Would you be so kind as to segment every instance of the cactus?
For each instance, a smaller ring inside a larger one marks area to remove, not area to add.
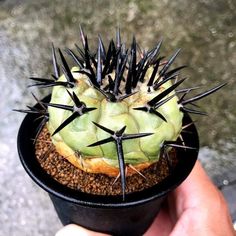
[[[90,50],[87,37],[80,27],[82,47],[76,46],[77,53],[67,48],[66,52],[74,61],[75,65],[71,70],[60,48],[57,52],[52,44],[52,54],[54,73],[51,79],[41,78],[29,78],[37,83],[30,85],[41,88],[52,87],[51,101],[47,103],[42,103],[35,97],[41,108],[40,110],[30,106],[28,110],[17,110],[28,113],[40,113],[43,117],[37,135],[45,124],[51,134],[51,139],[58,152],[70,161],[75,166],[87,172],[106,174],[110,176],[120,176],[122,185],[123,197],[125,192],[125,177],[139,171],[158,161],[159,157],[167,152],[172,148],[195,148],[188,147],[181,141],[182,121],[184,113],[190,113],[206,115],[196,107],[194,102],[216,91],[226,84],[223,84],[193,96],[186,98],[196,87],[176,90],[185,80],[180,78],[180,71],[186,66],[181,66],[173,69],[169,69],[181,50],[177,50],[167,61],[160,55],[161,41],[152,49],[148,51],[141,50],[134,37],[129,49],[121,41],[120,30],[116,34],[116,41],[111,40],[106,49],[100,36],[98,38],[98,46],[95,54]],[[60,59],[60,67],[58,61],[58,55]]]

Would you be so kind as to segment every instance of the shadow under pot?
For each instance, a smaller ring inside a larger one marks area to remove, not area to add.
[[[19,156],[23,166],[31,178],[41,187],[48,192],[59,218],[64,225],[74,223],[82,226],[94,231],[106,233],[113,235],[143,235],[150,226],[158,213],[161,207],[163,200],[167,197],[168,193],[172,191],[185,180],[192,170],[197,159],[199,147],[199,141],[196,128],[193,124],[186,127],[185,132],[182,133],[182,137],[186,146],[196,148],[194,149],[186,149],[182,148],[176,149],[177,163],[170,175],[161,182],[147,189],[137,192],[126,194],[124,202],[121,196],[103,196],[86,193],[66,187],[55,180],[43,170],[35,156],[35,149],[33,141],[40,121],[37,115],[33,114],[27,114],[22,123],[19,130],[17,143]],[[192,123],[190,116],[186,113],[183,120],[183,126]],[[49,101],[50,97],[46,97],[43,101]]]

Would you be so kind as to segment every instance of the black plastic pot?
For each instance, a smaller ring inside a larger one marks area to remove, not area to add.
[[[101,196],[83,193],[66,187],[56,181],[43,170],[36,159],[34,147],[32,139],[34,138],[39,122],[36,115],[27,114],[23,121],[19,130],[17,143],[20,159],[26,171],[35,182],[41,187],[48,192],[60,219],[63,224],[75,223],[95,231],[107,233],[114,235],[143,235],[151,224],[158,213],[162,203],[167,194],[184,181],[191,171],[197,159],[199,146],[198,136],[197,131],[194,125],[188,126],[182,136],[186,146],[196,147],[196,150],[186,149],[178,150],[177,154],[179,161],[172,174],[159,184],[143,191],[135,193],[127,194],[124,202],[121,196]],[[184,124],[188,124],[192,122],[191,118],[187,115],[184,116]],[[47,96],[46,100],[50,99]]]

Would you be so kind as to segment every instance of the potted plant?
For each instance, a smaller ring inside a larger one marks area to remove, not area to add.
[[[224,84],[193,96],[188,96],[198,87],[183,89],[178,88],[186,79],[180,79],[180,71],[185,66],[169,69],[180,51],[178,49],[166,62],[160,54],[161,40],[152,50],[146,51],[141,50],[134,37],[130,48],[126,49],[125,44],[122,44],[119,29],[116,35],[116,43],[112,39],[106,49],[100,36],[98,40],[98,47],[95,53],[90,50],[87,38],[81,28],[82,48],[76,45],[77,53],[67,48],[66,53],[72,57],[76,65],[71,70],[60,48],[57,55],[52,45],[52,54],[54,73],[51,79],[43,78],[30,78],[37,82],[31,86],[46,87],[52,87],[52,93],[41,101],[34,97],[38,103],[34,106],[28,106],[28,110],[16,110],[27,113],[20,127],[17,141],[20,159],[26,171],[35,182],[48,192],[59,216],[63,224],[74,223],[79,224],[89,229],[114,235],[142,235],[150,225],[157,214],[166,195],[180,184],[190,173],[196,161],[199,147],[197,131],[188,113],[204,115],[205,113],[196,108],[194,102],[220,89]],[[56,58],[60,57],[60,66]]]

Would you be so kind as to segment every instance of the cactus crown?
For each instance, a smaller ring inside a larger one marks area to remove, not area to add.
[[[185,78],[179,79],[179,72],[186,66],[182,66],[169,70],[180,50],[179,48],[168,60],[163,61],[164,57],[160,56],[161,41],[152,49],[148,51],[141,50],[134,37],[129,49],[121,42],[120,30],[116,32],[116,41],[111,40],[107,48],[103,45],[102,37],[98,36],[98,46],[95,54],[90,50],[87,37],[80,26],[82,48],[75,43],[77,54],[66,48],[66,52],[74,60],[76,67],[71,70],[61,50],[57,49],[61,63],[60,67],[54,47],[52,44],[52,57],[54,72],[51,79],[34,77],[30,79],[36,82],[29,86],[36,86],[40,88],[54,87],[51,103],[42,103],[33,95],[40,106],[39,110],[29,105],[27,110],[16,110],[25,113],[36,113],[43,117],[37,132],[36,138],[47,122],[55,144],[65,142],[68,149],[81,152],[85,160],[100,156],[111,165],[118,167],[121,178],[123,197],[125,193],[125,186],[126,168],[128,164],[152,163],[170,147],[175,148],[195,148],[186,146],[178,139],[182,130],[182,114],[186,112],[202,115],[207,114],[196,109],[194,102],[216,91],[226,84],[222,84],[211,89],[186,99],[186,96],[199,87],[186,88],[176,91],[177,87],[184,82]],[[67,137],[78,128],[71,125],[77,118],[83,126],[91,131],[83,136],[82,132],[78,131],[80,139],[97,133],[95,138],[89,138],[85,146],[81,145],[77,146],[78,139],[66,142]],[[111,112],[109,119],[102,119],[100,114],[105,111]],[[140,150],[134,153],[141,156],[139,161],[132,161],[134,149]],[[170,136],[158,139],[160,132],[174,133]],[[131,151],[132,143],[127,141],[132,139],[135,144]],[[83,163],[79,164],[82,169],[86,170]],[[120,116],[124,113],[128,113],[129,117]],[[63,94],[61,98],[57,99],[58,93]],[[113,121],[115,115],[119,116],[119,119]],[[147,146],[154,141],[153,148]],[[112,147],[107,147],[107,143],[113,143]],[[156,127],[151,129],[148,123]],[[164,125],[171,123],[171,128]],[[135,119],[131,125],[130,118]],[[60,116],[60,121],[54,121]],[[98,148],[92,151],[88,148]],[[135,141],[142,140],[139,144]],[[90,100],[96,98],[96,102]],[[113,106],[108,104],[119,104]],[[127,145],[123,146],[126,140]],[[91,121],[88,126],[87,121]]]

